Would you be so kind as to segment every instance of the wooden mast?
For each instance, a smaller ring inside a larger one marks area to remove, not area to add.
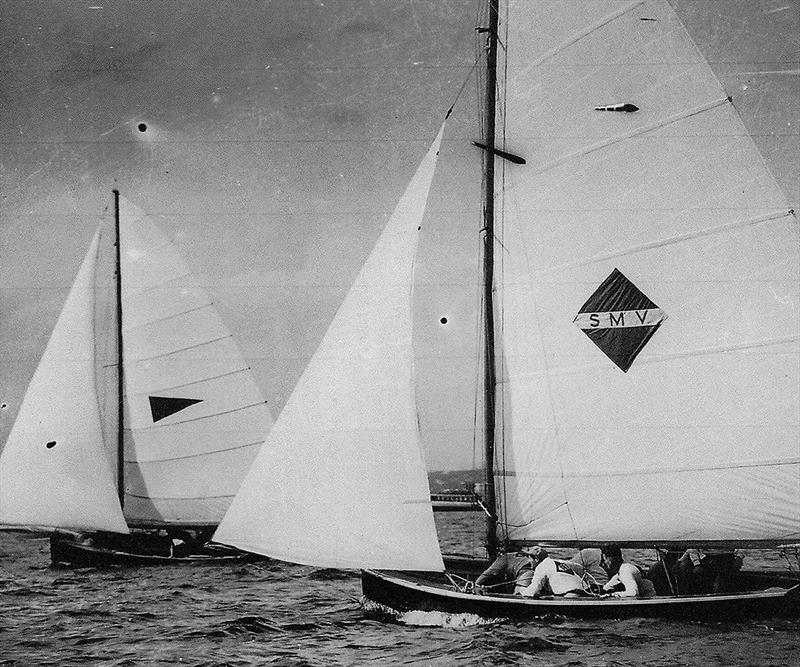
[[[120,506],[124,509],[124,499],[125,495],[124,478],[124,405],[123,388],[124,384],[123,369],[122,303],[122,291],[121,258],[119,191],[114,188],[114,208],[116,244],[116,299],[118,384],[117,388],[118,408],[117,456],[117,483]]]
[[[489,0],[489,21],[487,35],[484,144],[488,149],[484,150],[482,195],[483,209],[483,295],[485,338],[484,379],[484,432],[485,454],[485,503],[488,516],[487,521],[486,546],[488,557],[493,560],[497,555],[497,538],[496,534],[497,516],[494,477],[495,425],[495,390],[496,382],[493,292],[494,256],[494,181],[496,96],[497,74],[497,55],[499,0]]]

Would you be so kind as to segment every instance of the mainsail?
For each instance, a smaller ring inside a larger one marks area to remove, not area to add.
[[[271,425],[270,411],[230,333],[216,311],[210,299],[175,248],[144,213],[124,198],[120,198],[120,236],[121,242],[123,361],[127,410],[126,428],[131,432],[126,441],[124,476],[125,482],[124,513],[130,525],[216,525],[222,517]]]
[[[112,472],[105,452],[99,405],[95,389],[94,322],[94,282],[99,234],[96,234],[78,273],[43,355],[31,381],[0,459],[0,524],[84,530],[103,530],[125,533],[129,532],[118,500]]]
[[[95,237],[29,387],[0,462],[0,523],[90,531],[103,530],[128,533],[128,526],[205,526],[218,524],[271,425],[271,415],[249,369],[210,300],[176,250],[144,213],[123,198],[119,202],[122,291],[123,371],[125,394],[123,495],[116,486],[113,464],[118,458],[117,382],[108,371],[117,368],[116,354],[110,355],[103,344],[113,337],[100,330],[116,323],[106,310],[112,275],[100,277],[98,257],[99,235]]]
[[[443,570],[420,446],[414,392],[411,308],[413,269],[419,230],[443,132],[443,127],[416,173],[376,245],[270,433],[255,462],[214,537],[217,541],[284,560],[327,567],[370,567],[423,570]]]
[[[800,539],[800,269],[797,221],[720,84],[666,0],[542,2],[515,0],[500,13],[507,76],[503,99],[504,150],[525,157],[527,165],[504,164],[497,178],[503,249],[498,249],[504,359],[501,395],[505,420],[505,467],[497,478],[502,530],[511,541],[666,543],[772,543]]]

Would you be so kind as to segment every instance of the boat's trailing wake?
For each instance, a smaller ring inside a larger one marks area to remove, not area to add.
[[[454,628],[468,627],[504,623],[509,619],[503,618],[483,618],[475,614],[463,613],[449,613],[437,611],[431,611],[413,610],[404,612],[398,611],[362,596],[361,601],[362,609],[366,617],[371,619],[418,627],[427,626],[431,627]]]

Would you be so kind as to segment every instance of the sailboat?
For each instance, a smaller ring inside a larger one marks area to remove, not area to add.
[[[485,114],[481,137],[473,143],[483,162],[483,422],[487,559],[467,562],[443,557],[437,543],[416,422],[411,325],[414,256],[444,128],[433,143],[250,470],[214,537],[217,541],[274,558],[319,566],[361,569],[364,597],[397,613],[418,609],[518,619],[552,613],[588,617],[663,616],[726,618],[734,614],[800,614],[798,578],[740,571],[735,589],[724,593],[669,594],[648,598],[532,598],[471,592],[473,578],[499,553],[534,544],[567,549],[613,544],[628,549],[775,548],[800,541],[800,259],[797,221],[728,97],[667,1],[594,0],[590,2],[489,1],[478,32],[483,48]],[[263,491],[277,486],[286,492],[279,497]]]
[[[203,546],[223,515],[271,425],[271,413],[240,352],[209,297],[172,244],[148,215],[114,191],[114,237],[101,225],[93,239],[24,398],[0,460],[0,525],[50,530],[52,562],[76,565],[116,563],[227,562],[251,556],[233,550]]]

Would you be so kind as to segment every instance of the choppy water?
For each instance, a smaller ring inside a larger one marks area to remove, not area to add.
[[[654,620],[578,621],[555,618],[529,623],[476,623],[477,619],[426,614],[408,615],[404,625],[366,618],[361,607],[359,574],[268,562],[233,567],[189,566],[107,570],[50,569],[47,539],[0,532],[0,665],[159,665],[180,663],[190,665],[422,665],[434,667],[457,665],[800,665],[800,621],[778,620],[710,624]],[[445,548],[469,551],[474,544],[464,530],[475,519],[467,514],[436,515]]]

